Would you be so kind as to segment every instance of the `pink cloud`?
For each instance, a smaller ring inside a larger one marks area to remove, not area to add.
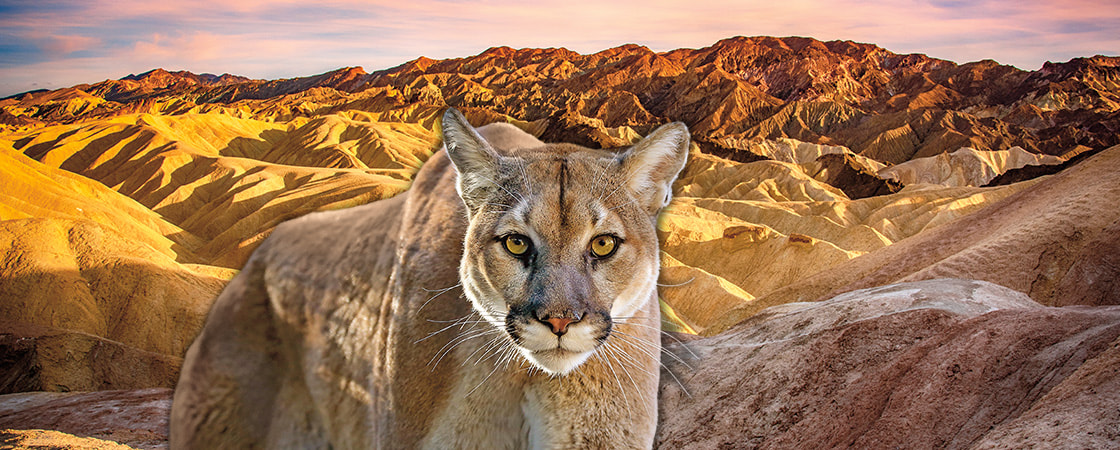
[[[174,59],[192,62],[212,60],[222,55],[225,44],[223,37],[207,32],[196,32],[185,35],[178,35],[170,36],[159,33],[153,33],[149,39],[136,42],[128,56],[132,59],[142,61],[165,61]]]
[[[63,56],[77,52],[87,50],[98,47],[102,44],[102,40],[94,37],[74,35],[50,35],[42,38],[40,45],[48,54]]]

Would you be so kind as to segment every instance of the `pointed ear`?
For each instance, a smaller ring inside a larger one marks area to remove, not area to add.
[[[475,129],[460,112],[453,108],[448,108],[443,115],[441,125],[444,145],[458,175],[457,190],[468,209],[469,214],[473,216],[497,188],[498,166],[501,157],[485,139]]]
[[[678,121],[660,127],[622,154],[622,168],[630,190],[647,210],[650,215],[656,215],[671,199],[671,187],[676,178],[685,165],[690,141],[690,135],[686,125]]]

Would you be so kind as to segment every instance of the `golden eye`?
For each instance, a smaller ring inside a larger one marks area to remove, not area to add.
[[[592,239],[591,244],[591,250],[592,256],[599,258],[605,258],[613,254],[617,247],[617,238],[609,235],[600,235]]]
[[[518,257],[526,255],[530,248],[530,241],[526,236],[515,234],[504,237],[504,245],[507,251],[511,254]]]

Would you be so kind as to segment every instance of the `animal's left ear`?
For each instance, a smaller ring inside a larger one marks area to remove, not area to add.
[[[690,135],[686,125],[680,122],[673,122],[660,127],[622,154],[622,166],[627,185],[630,190],[647,210],[651,216],[656,214],[671,201],[671,186],[686,163],[690,140]]]
[[[477,213],[483,205],[492,197],[497,188],[498,170],[501,158],[486,139],[482,137],[460,112],[453,108],[448,108],[442,117],[441,127],[446,151],[458,174],[456,187],[471,216]]]

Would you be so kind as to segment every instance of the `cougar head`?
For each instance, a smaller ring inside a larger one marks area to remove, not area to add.
[[[569,144],[546,144],[536,148],[496,149],[453,108],[443,115],[442,125],[445,148],[457,172],[457,190],[466,207],[469,221],[460,268],[464,292],[479,315],[506,334],[521,355],[534,365],[551,374],[566,374],[579,366],[612,336],[612,326],[627,320],[648,302],[655,301],[659,262],[655,225],[657,213],[669,202],[671,185],[684,165],[689,145],[688,129],[680,122],[664,125],[633,146],[619,151],[595,150]]]

